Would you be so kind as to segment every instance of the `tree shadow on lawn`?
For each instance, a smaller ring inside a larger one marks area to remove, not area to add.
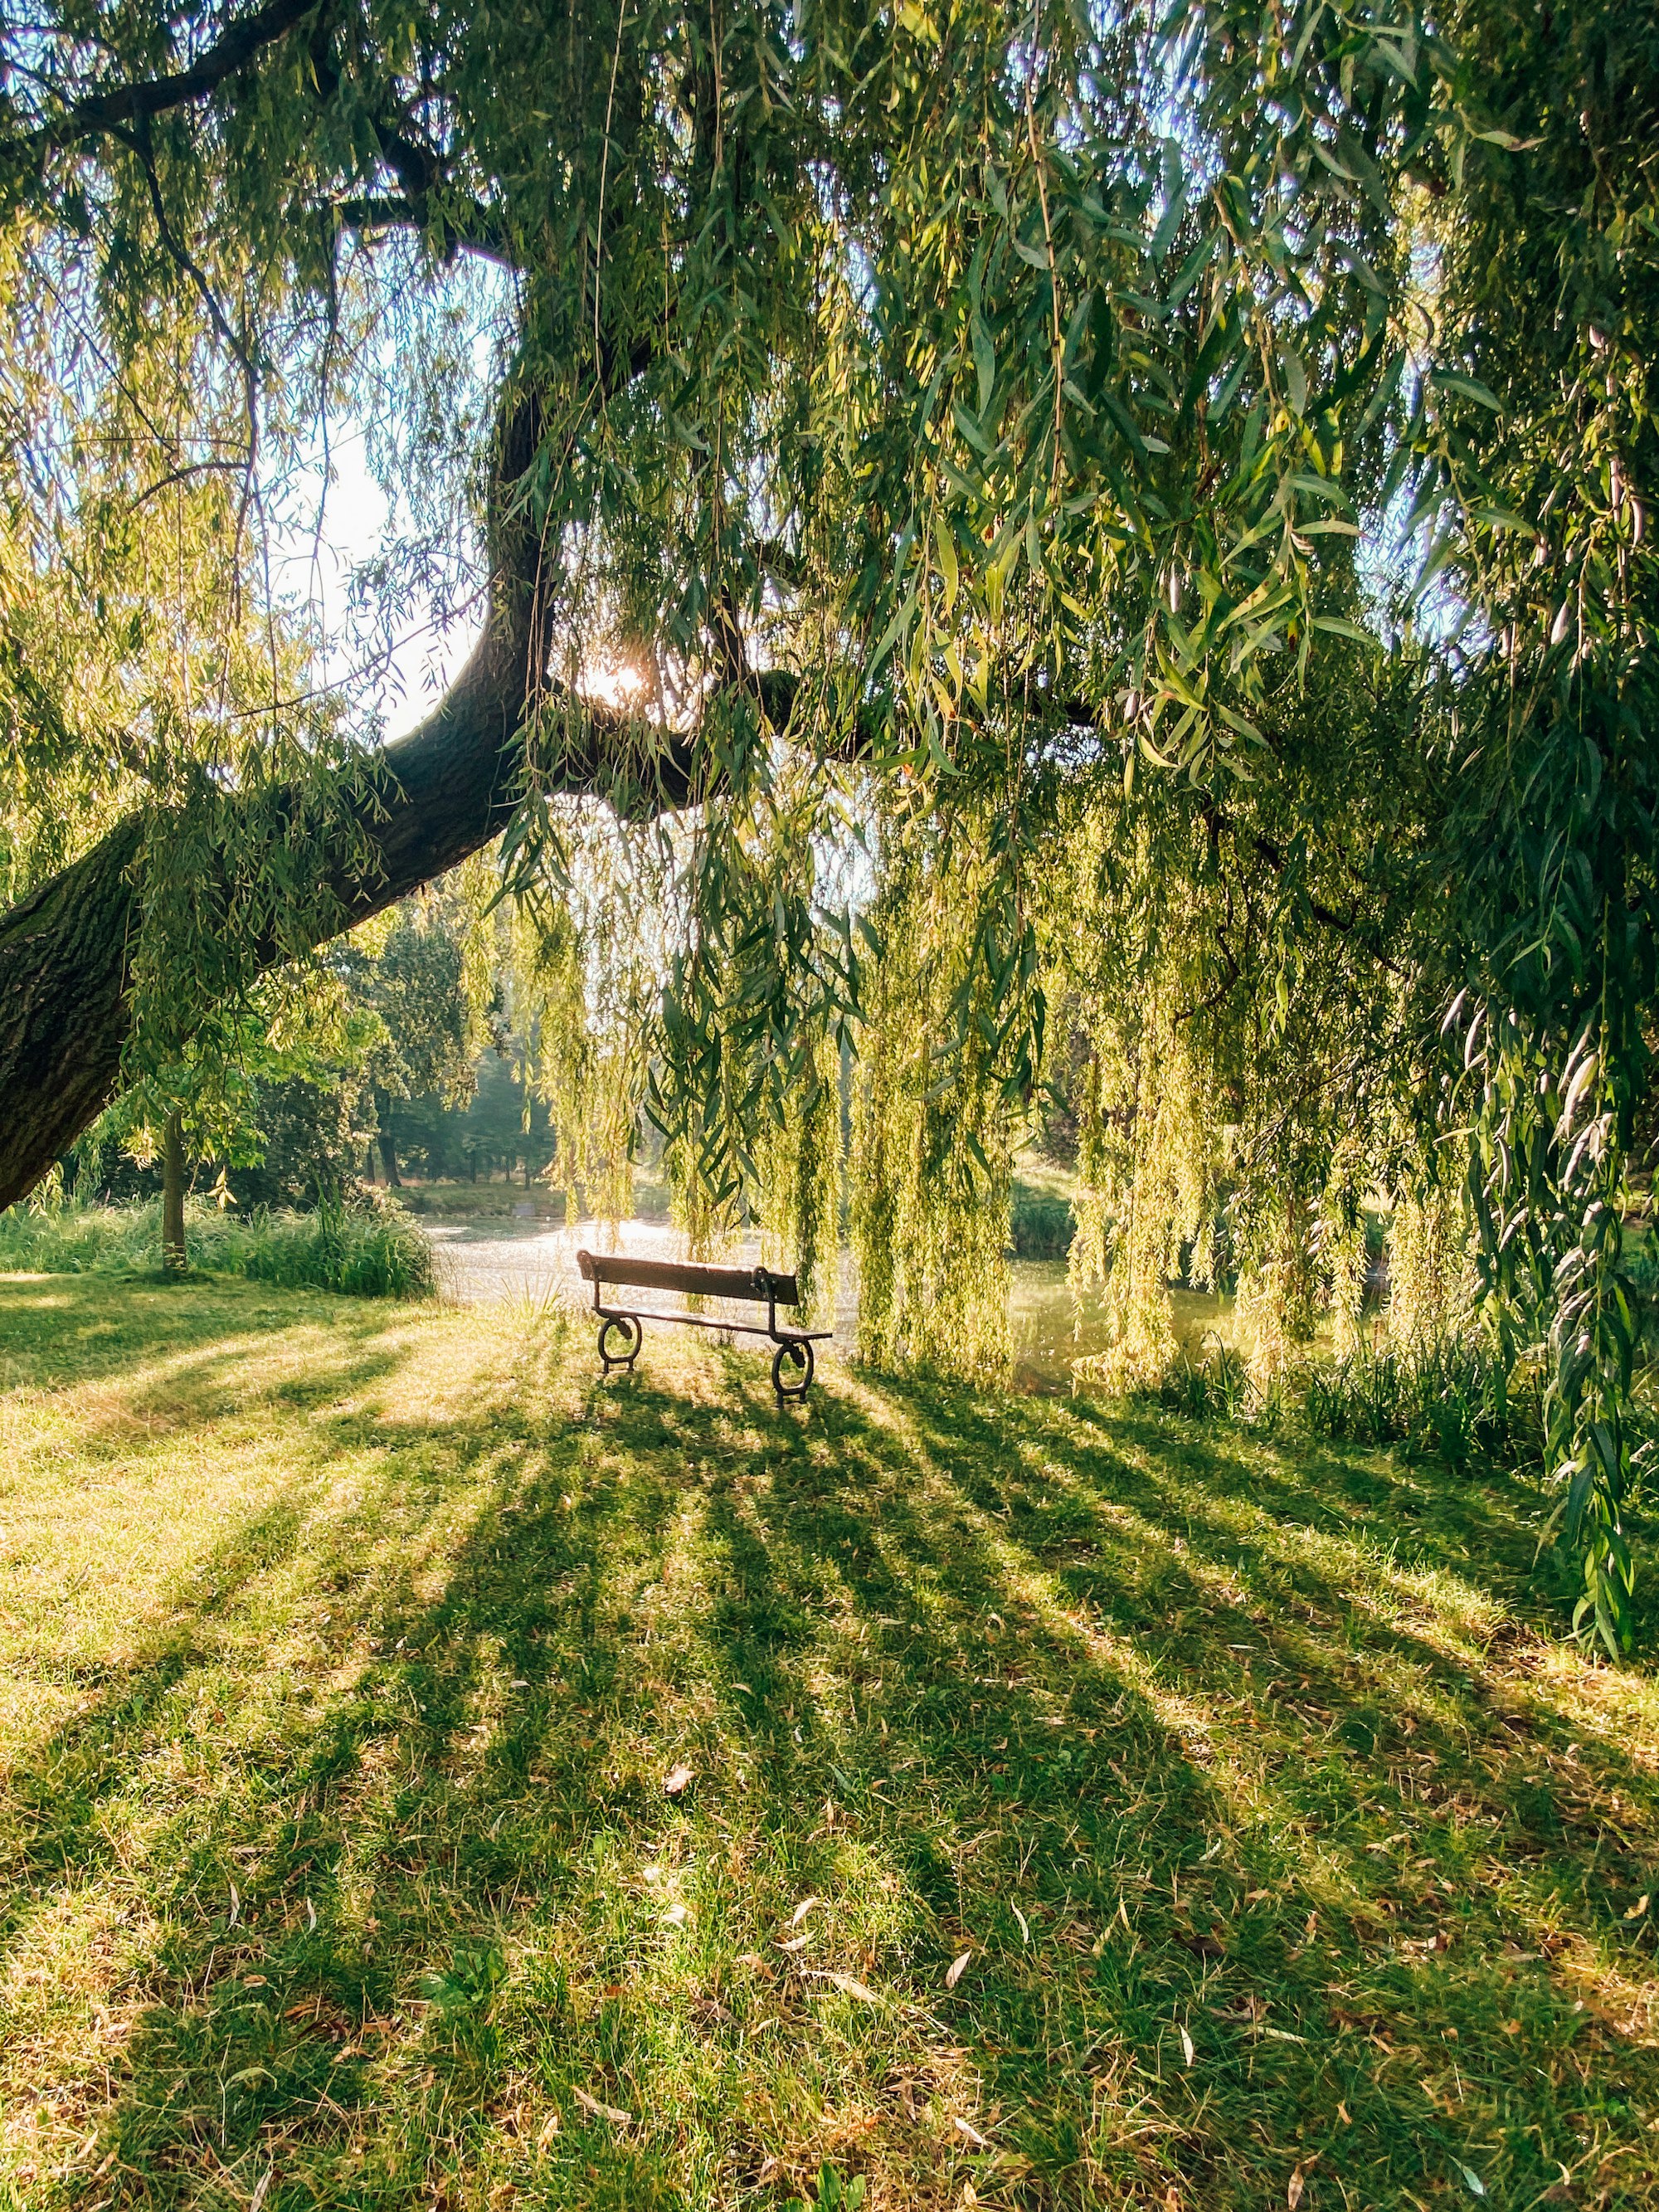
[[[807,1408],[780,1412],[751,1358],[694,1347],[672,1370],[592,1382],[585,1336],[546,1330],[447,1407],[398,1410],[418,1340],[381,1322],[315,1372],[287,1480],[175,1588],[154,1644],[14,1777],[11,1975],[36,1971],[67,1923],[133,1928],[131,1961],[109,1978],[108,2087],[86,2058],[86,1977],[64,1971],[34,2040],[66,2049],[56,2130],[88,2144],[74,2166],[35,2160],[28,2206],[246,2204],[270,2172],[263,2207],[775,2204],[826,2155],[872,2176],[872,2204],[990,2203],[1212,2207],[1279,2202],[1300,2168],[1306,2206],[1425,2203],[1447,2191],[1527,2205],[1572,2170],[1579,2202],[1650,2202],[1643,2127],[1659,2109],[1650,1922],[1623,1917],[1650,1880],[1659,1807],[1645,1682],[1553,1659],[1516,1612],[1531,1540],[1520,1490],[1097,1408],[831,1374]],[[228,1384],[210,1358],[186,1369],[220,1405]]]

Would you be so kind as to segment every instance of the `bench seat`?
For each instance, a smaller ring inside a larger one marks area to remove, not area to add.
[[[775,1345],[771,1377],[780,1401],[805,1399],[814,1376],[814,1342],[830,1339],[832,1331],[807,1331],[779,1325],[778,1309],[799,1306],[799,1279],[758,1266],[741,1268],[592,1253],[583,1249],[576,1255],[581,1277],[593,1285],[593,1310],[599,1321],[598,1349],[605,1374],[614,1366],[631,1370],[641,1347],[643,1319],[766,1337]],[[686,1296],[706,1296],[766,1305],[767,1325],[684,1312],[658,1312],[608,1300],[601,1294],[610,1288],[662,1290]],[[613,1334],[619,1339],[621,1349],[612,1349]]]

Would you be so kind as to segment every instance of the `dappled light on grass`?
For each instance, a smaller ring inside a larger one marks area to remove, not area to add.
[[[1526,1493],[1339,1449],[1300,1449],[1166,1417],[830,1373],[807,1408],[781,1410],[743,1352],[663,1343],[648,1373],[597,1382],[585,1331],[494,1316],[386,1311],[257,1285],[0,1285],[0,1720],[9,1783],[0,1827],[0,2204],[35,2207],[406,2207],[781,2205],[831,2164],[868,2179],[868,2206],[1262,2206],[1372,2205],[1536,2199],[1569,2175],[1574,2203],[1647,2203],[1659,2084],[1652,1904],[1659,1887],[1659,1697],[1646,1670],[1600,1668],[1540,1635]]]

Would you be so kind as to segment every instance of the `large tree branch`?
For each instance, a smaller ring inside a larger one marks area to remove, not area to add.
[[[234,22],[187,69],[151,80],[126,83],[69,100],[63,115],[43,125],[32,141],[37,146],[63,145],[160,115],[208,94],[246,66],[317,8],[319,0],[267,0],[267,5]]]
[[[267,965],[361,921],[474,854],[505,828],[525,787],[527,732],[535,732],[535,775],[542,790],[599,797],[634,817],[678,809],[707,797],[718,775],[712,750],[696,734],[654,731],[629,715],[596,708],[549,687],[546,598],[535,522],[510,497],[533,456],[541,423],[533,398],[507,407],[487,535],[495,554],[490,613],[483,638],[442,702],[414,732],[371,758],[361,772],[325,852],[304,918],[254,944],[255,962]],[[147,839],[161,824],[153,812],[127,818],[88,854],[0,917],[0,1207],[28,1193],[101,1109],[116,1089],[132,1021],[134,960],[141,927]],[[777,673],[748,678],[744,687],[761,718],[782,725],[796,703],[792,679]],[[280,840],[287,826],[282,807],[258,815],[233,793],[213,803],[244,816],[224,829]]]
[[[91,851],[0,917],[0,1207],[27,1194],[109,1100],[117,1086],[132,1018],[133,963],[140,927],[146,841],[158,820],[141,813],[124,821]],[[374,758],[362,779],[307,908],[319,940],[370,916],[477,851],[506,826],[521,788],[524,721],[533,677],[519,640],[493,627],[436,710],[410,735]],[[586,753],[574,749],[553,780],[563,790],[604,790],[613,763],[601,723]],[[691,748],[669,748],[664,798],[672,805],[692,788]],[[255,957],[267,965],[296,949],[293,933],[256,946]]]
[[[334,212],[344,228],[363,233],[395,228],[411,228],[430,235],[435,228],[446,259],[459,247],[512,271],[520,266],[501,229],[483,207],[475,203],[460,207],[452,195],[447,197],[435,227],[429,209],[395,195],[362,195],[336,202]]]
[[[682,809],[708,798],[720,781],[712,751],[697,735],[649,729],[636,719],[550,692],[544,683],[535,596],[516,610],[502,606],[446,698],[416,732],[374,757],[362,774],[306,908],[310,940],[319,942],[371,916],[479,850],[506,827],[524,790],[526,728],[538,731],[537,781],[543,791],[597,797],[635,817]],[[146,841],[158,817],[138,813],[120,823],[96,848],[0,917],[0,1207],[27,1194],[111,1099],[132,1024],[133,961],[140,927]],[[751,678],[746,688],[760,716],[781,727],[796,702],[794,679],[777,672]],[[299,950],[293,927],[256,945],[256,960],[270,966]],[[844,757],[863,750],[866,734],[856,729],[842,750]],[[550,726],[560,732],[556,751],[544,743]],[[267,831],[281,836],[280,812]]]
[[[208,96],[308,17],[316,18],[319,33],[311,58],[319,86],[325,94],[337,88],[338,75],[325,52],[323,0],[268,0],[268,4],[230,25],[186,70],[78,94],[65,93],[62,113],[46,121],[22,143],[35,155],[104,134],[131,145],[151,119]],[[488,209],[453,188],[444,157],[396,122],[372,114],[369,121],[381,160],[399,185],[399,196],[367,196],[336,204],[347,228],[411,227],[435,234],[447,254],[461,246],[508,269],[517,265],[501,228]]]
[[[124,821],[87,854],[0,917],[0,1206],[27,1194],[109,1100],[117,1085],[132,1018],[133,961],[140,930],[146,840],[161,824],[154,814],[139,813]],[[362,919],[479,848],[501,827],[509,813],[516,758],[512,742],[520,718],[500,679],[498,645],[487,638],[435,713],[416,732],[374,762],[355,804],[357,835],[339,840],[341,857],[315,887],[320,936]]]

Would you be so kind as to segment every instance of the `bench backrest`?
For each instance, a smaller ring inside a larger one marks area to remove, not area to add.
[[[595,1284],[659,1289],[690,1295],[704,1295],[793,1306],[799,1304],[798,1280],[794,1275],[776,1273],[759,1267],[745,1268],[721,1267],[697,1263],[654,1261],[621,1255],[595,1255],[583,1249],[576,1255],[582,1279]]]

